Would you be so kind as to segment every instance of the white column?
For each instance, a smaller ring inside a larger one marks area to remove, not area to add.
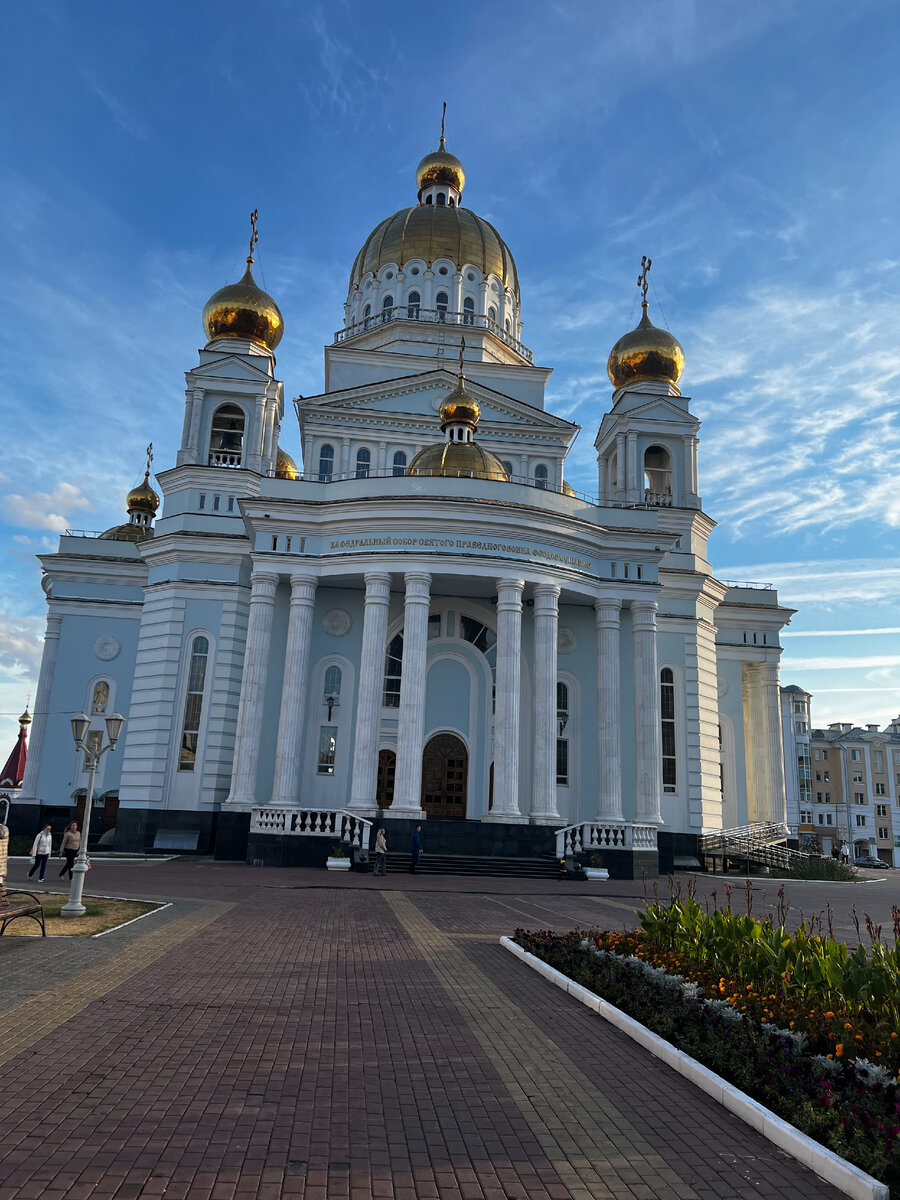
[[[421,803],[422,761],[424,742],[426,657],[431,575],[425,572],[409,572],[404,575],[406,586],[404,616],[402,667],[394,799],[391,808],[384,812],[389,816],[413,818],[425,816]]]
[[[642,823],[661,823],[661,755],[660,702],[656,646],[656,602],[632,602],[631,609],[633,638],[634,668],[636,821]]]
[[[422,307],[429,311],[435,309],[434,297],[435,295],[434,272],[429,266],[424,273],[424,282],[420,293],[422,297]]]
[[[598,818],[602,821],[623,821],[621,774],[621,703],[620,670],[620,625],[621,601],[617,599],[605,599],[594,602],[597,634],[597,702]]]
[[[206,466],[208,461],[208,447],[200,448],[200,430],[203,408],[203,400],[204,394],[202,389],[194,389],[190,431],[188,444],[188,448],[196,452],[195,461],[201,465]]]
[[[519,579],[501,579],[497,581],[498,593],[497,614],[496,700],[494,744],[494,786],[493,807],[485,817],[486,821],[520,823],[522,819],[519,809],[520,698],[521,678],[521,632],[523,581]]]
[[[349,807],[354,810],[373,811],[377,809],[376,798],[379,715],[381,706],[391,578],[389,574],[372,572],[365,575],[366,590],[356,715],[355,741]]]
[[[340,474],[345,476],[349,474],[350,452],[350,437],[343,437],[341,440]]]
[[[755,797],[756,803],[755,819],[762,821],[786,821],[783,746],[780,717],[780,694],[777,663],[771,662],[755,663],[751,679],[751,687],[753,694],[752,711],[754,719],[753,743],[754,772],[756,779]]]
[[[308,667],[317,580],[315,576],[293,573],[290,577],[291,588],[290,607],[274,774],[272,804],[279,806],[297,805],[300,773],[300,760],[305,703],[309,684]]]
[[[249,617],[241,693],[238,712],[231,790],[226,803],[248,807],[256,806],[256,780],[263,720],[263,704],[269,656],[276,590],[279,578],[277,574],[254,572],[251,578],[252,586],[249,607]]]
[[[458,313],[462,311],[462,285],[463,277],[460,272],[455,272],[453,278],[453,283],[451,295],[451,311]]]
[[[62,618],[48,615],[41,664],[33,708],[33,718],[28,741],[28,753],[20,800],[37,799],[38,779],[47,727],[55,665],[60,637]]]
[[[624,431],[616,434],[616,493],[615,498],[620,501],[624,501],[626,496],[626,436]]]
[[[560,587],[556,585],[538,585],[534,592],[534,778],[532,804],[530,819],[533,824],[560,824],[560,818],[557,806],[556,766],[557,718],[556,694],[557,686],[557,642]]]
[[[382,476],[386,469],[387,443],[381,440],[378,444],[377,470]]]
[[[637,503],[641,501],[643,489],[639,487],[639,480],[637,432],[628,432],[626,436],[626,477],[627,497],[628,503]]]
[[[601,501],[607,499],[607,473],[608,461],[605,456],[601,455],[598,458],[598,499]]]

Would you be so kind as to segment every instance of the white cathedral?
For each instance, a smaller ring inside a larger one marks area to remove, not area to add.
[[[129,522],[97,536],[62,535],[57,553],[41,556],[49,615],[21,804],[71,812],[87,786],[83,758],[73,747],[68,718],[83,709],[98,736],[115,709],[127,717],[123,745],[100,760],[93,834],[115,828],[114,847],[131,851],[176,844],[269,862],[315,861],[325,829],[364,829],[381,819],[400,836],[423,821],[427,848],[474,854],[551,852],[558,829],[590,827],[590,843],[608,848],[615,875],[671,866],[674,855],[694,853],[700,833],[757,821],[785,820],[785,791],[779,699],[779,633],[791,615],[770,588],[720,582],[706,558],[713,521],[702,509],[698,479],[698,421],[678,387],[685,359],[677,339],[649,321],[645,269],[642,319],[608,356],[613,398],[597,432],[597,499],[578,494],[565,479],[566,458],[579,427],[544,410],[549,374],[522,342],[521,295],[513,256],[495,228],[462,204],[465,173],[442,139],[417,169],[418,202],[378,223],[352,265],[342,327],[325,351],[324,392],[296,399],[303,468],[279,446],[286,409],[274,355],[284,328],[279,307],[253,280],[251,251],[243,279],[213,294],[202,313],[207,342],[186,378],[185,418],[176,464],[157,475],[163,506],[147,475],[128,497]]]

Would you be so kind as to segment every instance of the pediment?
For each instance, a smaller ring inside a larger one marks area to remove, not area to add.
[[[201,364],[188,373],[189,377],[195,379],[236,380],[248,382],[268,384],[272,379],[271,370],[258,368],[242,356],[227,354]]]

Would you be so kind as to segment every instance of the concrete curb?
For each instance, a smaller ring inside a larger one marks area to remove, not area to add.
[[[686,1078],[785,1152],[810,1169],[818,1176],[854,1200],[889,1200],[889,1188],[798,1130],[716,1074],[583,986],[577,984],[505,936],[500,938],[500,944],[541,975],[595,1012]]]

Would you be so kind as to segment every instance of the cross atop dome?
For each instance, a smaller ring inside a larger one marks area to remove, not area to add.
[[[445,130],[446,102],[444,100],[438,149],[422,159],[417,167],[416,176],[419,204],[455,207],[460,204],[461,194],[465,184],[465,173],[461,161],[445,149]]]

